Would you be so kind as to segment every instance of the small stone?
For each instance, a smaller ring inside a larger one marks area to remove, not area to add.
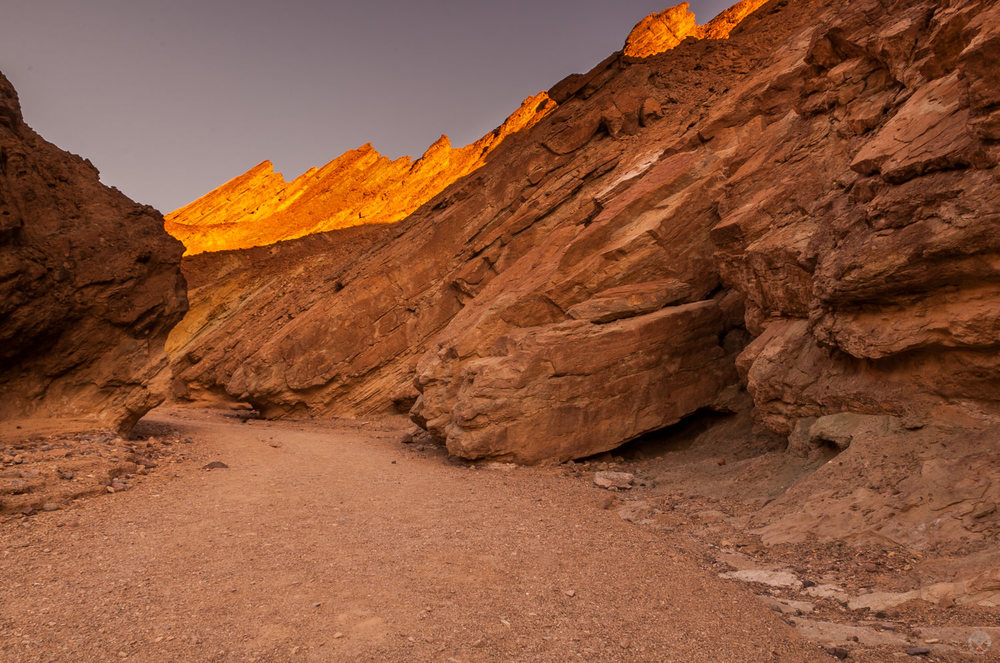
[[[574,597],[576,593],[574,589],[568,589],[570,590],[565,590],[564,594],[569,597]]]
[[[615,497],[610,495],[604,497],[599,503],[599,508],[606,510],[610,509],[615,503]]]
[[[213,461],[201,467],[203,470],[228,469],[229,467],[228,465],[220,461]]]
[[[42,510],[47,512],[51,512],[59,510],[62,507],[58,504],[53,502],[47,502],[42,505]]]
[[[321,607],[322,603],[320,602],[313,602],[312,605],[315,608]]]
[[[400,441],[403,444],[409,444],[413,443],[414,439],[412,433],[407,433],[403,435]]]
[[[71,471],[61,470],[57,469],[57,473],[60,479],[67,480],[71,480],[75,477],[75,473]]]
[[[849,651],[847,649],[840,647],[831,647],[827,649],[827,653],[836,658],[842,660],[847,659],[849,655]]]
[[[599,471],[595,473],[593,480],[594,484],[602,488],[624,490],[631,488],[635,478],[633,474],[625,472],[611,471]]]
[[[979,507],[971,514],[973,519],[977,519],[984,518],[996,512],[998,506],[994,503],[988,503]]]
[[[109,493],[113,493],[115,492],[115,488],[112,486],[108,486],[107,485],[106,490]]]
[[[14,456],[12,460],[13,464],[21,464],[24,462],[24,458],[22,455],[18,454],[19,455]]]
[[[416,445],[418,446],[414,447],[417,452],[422,452],[425,450],[425,446],[423,445]]]
[[[726,461],[727,462],[725,458],[720,458],[718,459],[717,459],[716,463],[718,466],[722,466],[726,465]]]
[[[923,647],[911,647],[906,650],[906,654],[910,656],[923,656],[927,655],[931,653],[929,648]]]
[[[802,580],[802,586],[805,590],[805,588],[816,587],[817,583],[811,580]]]
[[[341,632],[337,632],[333,634],[333,638],[336,639],[340,639],[345,637],[345,634]]]
[[[941,642],[941,640],[937,638],[928,638],[930,639],[925,639],[924,642],[926,644],[937,644]]]

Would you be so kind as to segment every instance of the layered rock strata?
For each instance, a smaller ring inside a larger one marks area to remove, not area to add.
[[[134,203],[121,193],[100,183],[97,170],[86,160],[63,151],[42,139],[24,123],[15,90],[0,74],[0,420],[59,417],[125,430],[165,397],[162,389],[150,385],[166,364],[164,345],[168,331],[186,311],[185,283],[180,271],[181,245],[163,231],[161,215],[152,208]]]
[[[194,294],[202,321],[172,339],[180,393],[190,386],[251,401],[268,416],[365,414],[412,405],[411,415],[458,455],[527,461],[577,457],[605,450],[706,408],[726,410],[741,386],[751,393],[758,418],[775,431],[790,434],[800,419],[847,411],[974,422],[1000,415],[998,257],[1000,65],[1000,9],[985,0],[899,2],[830,0],[772,1],[747,16],[726,40],[682,40],[671,51],[642,59],[615,54],[584,75],[572,75],[547,92],[559,106],[529,129],[513,134],[474,172],[380,235],[364,232],[260,249],[267,277],[250,275],[239,293],[212,285],[238,258],[225,254],[192,258],[204,286]]]

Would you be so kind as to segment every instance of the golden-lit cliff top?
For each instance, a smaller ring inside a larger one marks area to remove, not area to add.
[[[407,157],[392,160],[382,155],[369,144],[344,153],[320,168],[313,168],[288,183],[269,161],[264,162],[165,217],[166,230],[184,243],[188,254],[261,246],[314,233],[371,223],[390,223],[403,219],[453,182],[480,167],[491,152],[509,135],[533,125],[557,106],[542,92],[527,99],[500,127],[465,147],[453,148],[447,136],[442,136],[415,161]]]
[[[500,127],[465,147],[453,148],[446,136],[442,136],[415,161],[407,157],[392,160],[378,153],[370,143],[344,153],[320,168],[312,168],[288,183],[267,160],[165,217],[165,230],[184,243],[188,254],[263,246],[312,234],[364,224],[390,223],[402,220],[454,182],[482,166],[488,157],[509,135],[531,127],[558,106],[544,91],[528,98]],[[623,51],[627,57],[642,58],[673,49],[687,37],[725,39],[738,23],[767,0],[742,0],[705,25],[699,25],[687,2],[649,16],[638,23],[629,35]]]
[[[623,53],[627,56],[638,58],[648,57],[672,49],[687,37],[718,39],[728,38],[729,34],[744,18],[768,0],[742,0],[721,13],[706,25],[698,25],[695,15],[689,8],[689,3],[685,2],[658,13],[651,14],[637,24],[627,38]]]

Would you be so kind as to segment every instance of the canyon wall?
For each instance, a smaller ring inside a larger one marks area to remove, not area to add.
[[[121,193],[100,183],[97,171],[88,161],[63,151],[42,139],[24,123],[16,94],[9,81],[0,74],[0,420],[58,417],[127,430],[147,411],[163,400],[166,383],[154,388],[150,383],[167,366],[164,345],[167,333],[186,311],[185,283],[180,271],[182,245],[164,232],[162,216],[152,208],[134,203]]]
[[[726,39],[680,39],[669,51],[645,57],[616,53],[586,74],[570,76],[547,92],[556,107],[534,125],[507,137],[477,170],[453,184],[398,224],[314,236],[259,249],[192,257],[185,268],[192,279],[192,313],[171,339],[178,397],[210,393],[251,402],[267,416],[360,415],[405,409],[455,455],[532,462],[592,455],[701,411],[737,409],[745,388],[760,421],[781,434],[796,434],[819,416],[842,412],[895,415],[917,427],[927,418],[972,425],[1000,415],[1000,218],[1000,84],[1000,8],[985,0],[898,2],[871,0],[773,0],[745,17]],[[683,6],[670,20],[688,21]]]

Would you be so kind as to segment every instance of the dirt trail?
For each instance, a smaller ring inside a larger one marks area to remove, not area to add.
[[[829,660],[816,645],[808,644],[744,588],[699,567],[700,545],[683,536],[669,538],[631,525],[598,505],[608,494],[550,468],[470,468],[399,443],[403,422],[370,424],[335,422],[296,424],[239,420],[202,412],[157,411],[142,424],[194,437],[198,458],[225,462],[229,469],[201,470],[202,461],[164,466],[126,492],[76,502],[70,509],[5,524],[0,532],[0,660],[5,661],[667,661],[788,661]]]

